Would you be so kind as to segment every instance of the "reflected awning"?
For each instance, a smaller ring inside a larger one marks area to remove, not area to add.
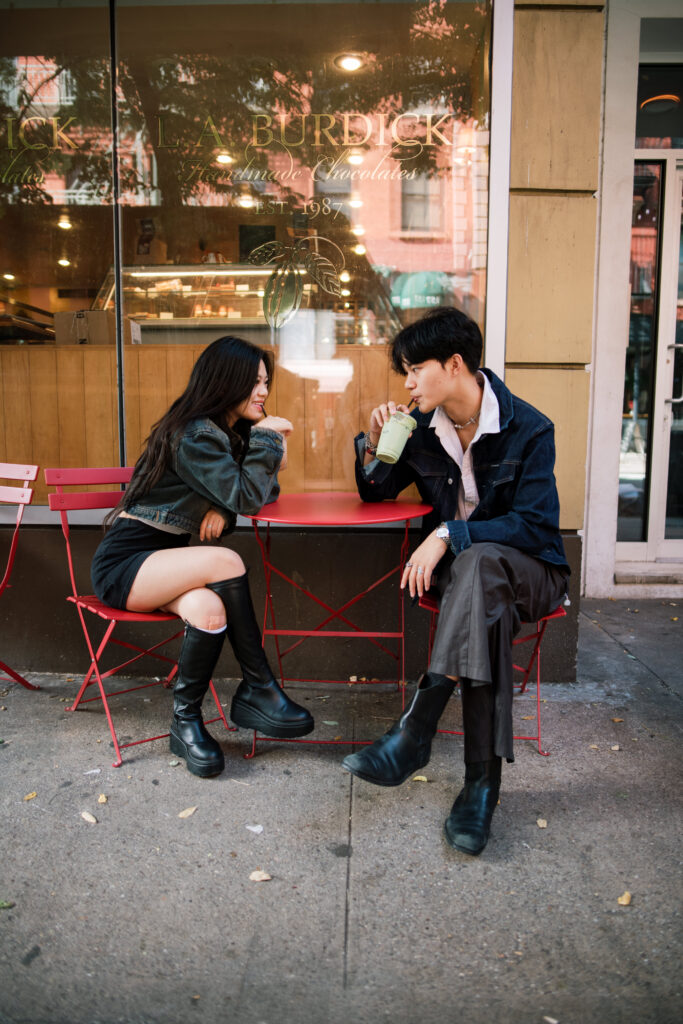
[[[417,272],[400,274],[393,283],[391,290],[391,301],[394,306],[400,309],[419,309],[453,304],[453,285],[449,276],[442,272],[434,271]]]

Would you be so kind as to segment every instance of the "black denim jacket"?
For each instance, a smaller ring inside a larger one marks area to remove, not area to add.
[[[174,441],[171,465],[167,467],[160,481],[152,490],[125,510],[131,514],[153,522],[170,524],[197,535],[204,515],[212,507],[227,518],[225,533],[234,531],[237,514],[255,514],[267,503],[275,500],[279,493],[277,474],[283,455],[283,443],[279,433],[266,429],[252,428],[246,448],[238,435],[229,436],[210,419],[199,419],[191,422]]]
[[[500,433],[481,436],[471,449],[479,502],[468,521],[456,520],[461,471],[429,425],[433,414],[411,413],[418,423],[397,464],[391,465],[374,460],[363,468],[364,449],[363,434],[355,438],[356,456],[356,479],[360,498],[368,502],[394,498],[410,484],[415,483],[423,500],[433,506],[434,511],[423,519],[423,537],[443,521],[447,523],[452,551],[456,555],[474,543],[491,542],[509,545],[569,572],[559,528],[559,503],[554,474],[555,452],[553,423],[532,406],[515,396],[491,370],[483,369],[498,401],[500,413]]]

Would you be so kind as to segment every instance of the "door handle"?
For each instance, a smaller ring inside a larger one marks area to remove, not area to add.
[[[665,399],[665,404],[678,404],[683,402],[683,392],[679,397],[675,398]],[[683,350],[683,343],[675,343],[667,346],[667,350],[671,351],[674,350]]]

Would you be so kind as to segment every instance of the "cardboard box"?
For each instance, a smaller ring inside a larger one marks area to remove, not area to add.
[[[58,312],[54,314],[55,342],[59,345],[70,344],[115,345],[115,317],[113,311],[97,310],[81,310],[74,312]],[[124,343],[131,344],[131,328],[129,318],[124,318]]]

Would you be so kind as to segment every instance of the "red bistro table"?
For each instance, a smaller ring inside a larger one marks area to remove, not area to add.
[[[284,676],[283,659],[308,638],[342,637],[368,639],[397,662],[397,679],[388,681],[399,687],[405,678],[405,635],[403,593],[397,586],[397,629],[390,631],[368,631],[355,624],[347,613],[359,601],[392,576],[400,574],[408,553],[408,533],[410,521],[428,514],[432,509],[431,505],[409,501],[389,501],[370,503],[361,501],[355,492],[312,492],[281,496],[277,501],[263,507],[258,514],[250,516],[261,552],[265,576],[266,596],[263,624],[263,637],[272,636],[275,641],[281,682],[319,682],[348,684],[350,680],[288,679]],[[271,525],[297,525],[307,527],[354,527],[393,522],[405,522],[398,560],[395,566],[379,578],[369,583],[354,596],[339,607],[335,608],[287,575],[274,564],[271,555]],[[310,629],[284,628],[278,625],[271,589],[271,580],[274,573],[325,611],[325,617]],[[344,744],[369,742],[356,740],[277,740],[277,742],[330,743]],[[280,637],[299,638],[283,651],[280,646]],[[397,641],[397,651],[391,650],[383,641]],[[345,629],[325,628],[336,621],[344,625]],[[255,753],[256,737],[254,733],[254,742],[249,757]],[[266,524],[264,538],[258,524]],[[271,738],[259,737],[263,741]]]

